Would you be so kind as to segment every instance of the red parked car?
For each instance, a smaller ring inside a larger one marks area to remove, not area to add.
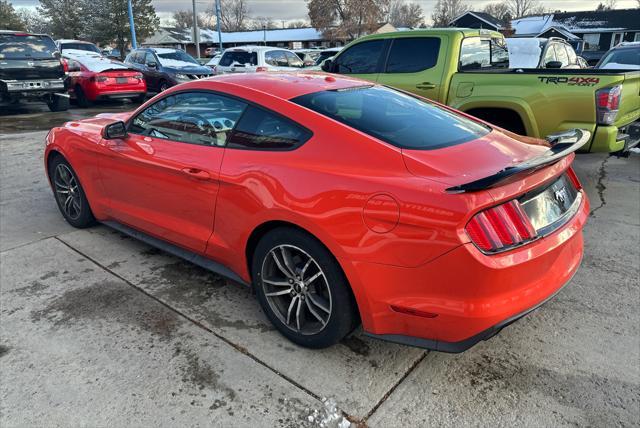
[[[140,103],[145,101],[147,89],[143,74],[131,69],[121,62],[106,58],[98,53],[83,50],[65,49],[62,54],[67,63],[70,79],[69,90],[72,96],[76,99],[79,106],[87,107],[97,101],[112,99],[119,99],[128,98]]]
[[[105,114],[52,129],[46,140],[45,166],[61,213],[72,226],[87,227],[99,221],[253,288],[266,315],[281,333],[303,347],[326,347],[339,341],[360,322],[367,333],[381,339],[457,353],[488,337],[545,302],[565,285],[577,270],[583,254],[582,229],[588,215],[588,199],[570,166],[576,149],[588,139],[588,132],[570,131],[555,137],[550,143],[516,135],[434,102],[360,80],[321,74],[252,73],[221,76],[183,84],[161,93],[132,113]]]

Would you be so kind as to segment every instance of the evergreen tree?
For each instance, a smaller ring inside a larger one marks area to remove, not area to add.
[[[50,23],[51,36],[55,39],[63,38],[72,39],[79,39],[83,34],[86,11],[90,9],[88,0],[40,0],[40,6],[37,11]]]
[[[12,30],[25,31],[26,29],[25,23],[19,16],[14,9],[11,3],[4,0],[0,0],[0,30]]]

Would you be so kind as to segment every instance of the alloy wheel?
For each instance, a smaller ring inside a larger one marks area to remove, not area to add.
[[[70,219],[74,220],[79,218],[81,214],[81,196],[78,183],[73,173],[67,165],[61,163],[56,166],[54,177],[54,183],[56,196],[64,212]]]
[[[269,251],[263,261],[261,271],[261,281],[265,297],[271,309],[283,324],[295,332],[305,335],[317,334],[325,328],[331,316],[332,310],[332,298],[326,275],[320,266],[308,253],[293,245],[278,245]]]

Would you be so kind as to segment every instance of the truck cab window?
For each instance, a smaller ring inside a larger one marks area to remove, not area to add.
[[[498,68],[507,68],[509,63],[507,48],[503,41],[497,38],[468,37],[462,41],[459,65],[459,71]]]

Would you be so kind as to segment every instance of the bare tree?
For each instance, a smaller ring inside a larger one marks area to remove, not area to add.
[[[16,10],[17,13],[26,26],[26,31],[34,33],[38,33],[51,34],[51,22],[38,13],[34,10],[29,8],[21,7]]]
[[[506,3],[509,7],[511,15],[514,19],[529,15],[545,14],[546,8],[537,0],[506,0],[505,4]]]
[[[193,27],[193,11],[187,10],[181,10],[173,13],[172,17],[174,24],[176,28],[184,29],[188,29]],[[202,28],[205,27],[206,20],[203,14],[198,14],[198,27]]]
[[[417,27],[425,22],[422,8],[419,4],[411,2],[406,2],[403,0],[390,0],[388,7],[388,13],[387,22],[396,27]]]
[[[483,12],[488,14],[500,20],[505,24],[510,21],[511,15],[511,11],[509,7],[506,3],[502,2],[500,3],[491,3],[486,6],[483,10]]]
[[[306,28],[310,26],[310,25],[307,21],[301,20],[297,20],[295,21],[290,22],[287,24],[287,28],[291,29],[302,28]]]
[[[220,18],[222,31],[240,31],[244,30],[248,27],[249,9],[246,0],[220,0],[221,16]],[[215,15],[215,8],[213,11],[213,15]]]
[[[375,31],[384,17],[384,13],[389,0],[309,0],[307,4],[308,9],[308,13],[312,26],[321,30],[325,36],[333,40],[348,40],[353,39],[370,32]]]
[[[254,30],[271,29],[278,29],[279,27],[277,23],[270,17],[254,17],[251,21],[249,28]]]
[[[432,16],[433,24],[434,27],[446,27],[453,19],[469,10],[469,5],[462,0],[437,0]]]

